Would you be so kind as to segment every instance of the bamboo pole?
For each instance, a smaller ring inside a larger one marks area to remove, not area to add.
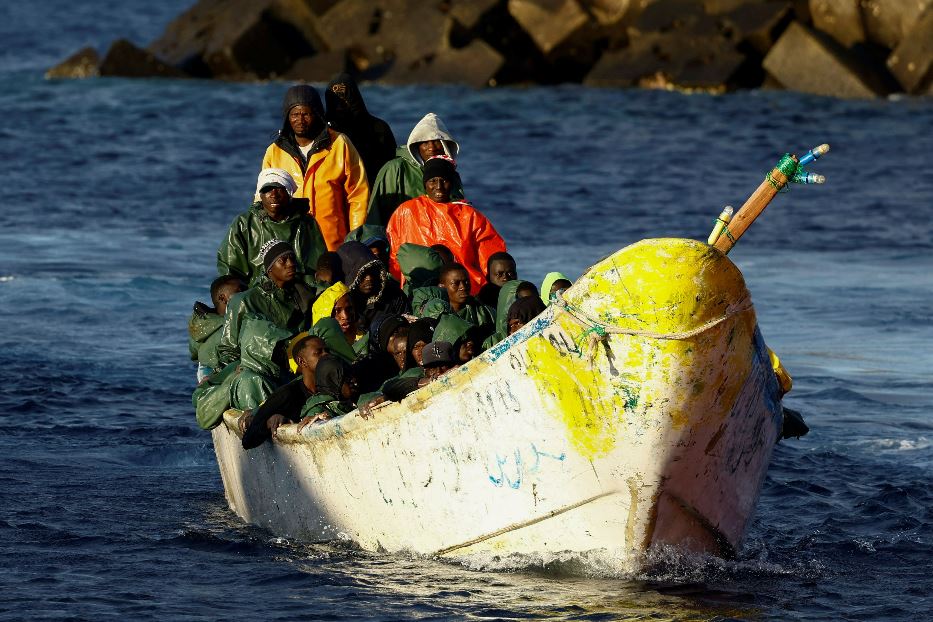
[[[795,155],[786,154],[751,196],[745,202],[714,243],[714,247],[727,254],[738,240],[755,220],[764,210],[775,196],[788,182],[797,170],[798,161]]]

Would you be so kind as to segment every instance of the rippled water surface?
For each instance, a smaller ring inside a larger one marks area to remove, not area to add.
[[[345,543],[307,546],[243,524],[226,506],[209,436],[196,428],[189,400],[194,373],[187,358],[185,325],[192,300],[206,298],[216,248],[230,221],[249,201],[263,150],[277,126],[283,84],[233,84],[192,81],[44,81],[43,70],[85,44],[101,45],[120,35],[148,43],[186,2],[69,3],[46,0],[8,5],[0,27],[0,176],[7,195],[0,222],[0,613],[4,619],[578,619],[787,619],[916,620],[930,616],[933,444],[933,241],[933,102],[926,100],[847,102],[770,91],[716,97],[572,87],[479,91],[456,88],[366,87],[371,110],[391,123],[400,140],[427,110],[440,113],[462,144],[460,164],[469,198],[494,221],[518,259],[521,277],[537,281],[552,268],[575,276],[606,253],[645,237],[705,237],[722,204],[740,205],[782,153],[829,141],[834,151],[810,168],[828,176],[824,187],[797,187],[777,199],[730,255],[746,275],[764,336],[796,377],[786,404],[805,413],[812,434],[778,445],[742,557],[735,562],[656,551],[643,574],[620,575],[609,554],[564,558],[474,558],[452,562],[364,553]]]

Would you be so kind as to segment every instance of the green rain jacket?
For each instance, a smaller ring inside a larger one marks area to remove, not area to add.
[[[396,157],[385,164],[379,172],[370,190],[370,199],[367,219],[367,223],[386,225],[393,212],[403,202],[424,194],[424,184],[422,170],[423,164],[416,143],[434,140],[442,140],[447,156],[456,159],[459,152],[459,146],[437,115],[433,113],[427,113],[414,128],[408,138],[406,145],[399,146],[396,151]],[[464,196],[462,184],[458,184],[451,191],[451,200],[462,200]]]
[[[453,314],[445,313],[440,316],[433,335],[433,341],[446,341],[457,347],[457,342],[466,336],[471,329],[476,329],[475,325]]]
[[[434,318],[438,318],[441,313],[448,313],[452,312],[449,303],[446,290],[437,286],[426,286],[412,289],[412,314],[419,318],[427,317]]]
[[[403,290],[407,296],[411,296],[414,290],[422,287],[437,286],[440,270],[443,266],[443,261],[439,254],[431,248],[411,243],[402,243],[398,249],[397,258],[404,280]]]
[[[525,281],[517,280],[513,280],[507,282],[500,288],[496,313],[495,328],[495,332],[486,339],[483,344],[484,350],[504,339],[508,336],[508,311],[512,304],[516,299],[516,289]]]
[[[341,330],[337,320],[331,317],[326,317],[319,320],[310,330],[310,334],[319,337],[324,341],[328,352],[343,359],[348,363],[352,363],[355,359],[357,354],[352,346],[348,343],[344,334]]]
[[[218,359],[217,348],[220,342],[224,321],[224,317],[214,313],[201,313],[194,310],[188,324],[189,340],[189,351],[191,360],[196,361],[212,370],[218,370]]]
[[[327,249],[323,236],[314,218],[308,214],[308,199],[292,198],[292,202],[297,203],[291,216],[278,222],[271,219],[259,201],[235,218],[217,252],[217,267],[219,275],[234,274],[244,279],[251,286],[256,285],[265,272],[259,252],[263,245],[274,238],[291,243],[296,252],[298,273],[314,274],[318,259]]]

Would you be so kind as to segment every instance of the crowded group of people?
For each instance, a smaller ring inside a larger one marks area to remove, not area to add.
[[[254,448],[275,435],[276,428],[287,422],[311,425],[357,410],[361,416],[370,417],[377,403],[401,400],[521,328],[544,310],[553,295],[571,285],[562,273],[550,273],[540,288],[519,279],[516,263],[493,224],[465,199],[464,185],[456,167],[460,148],[439,116],[429,112],[412,130],[405,145],[397,146],[390,126],[369,112],[352,77],[342,74],[327,86],[323,103],[315,87],[300,84],[287,90],[282,107],[282,127],[263,157],[253,204],[235,218],[217,252],[218,277],[210,285],[211,305],[197,302],[189,324],[190,354],[199,366],[193,400],[199,424],[207,430],[219,423],[226,408],[240,409],[244,448]]]

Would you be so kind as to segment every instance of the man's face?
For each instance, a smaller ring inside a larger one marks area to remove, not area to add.
[[[358,286],[359,290],[363,295],[370,296],[375,292],[379,278],[379,269],[376,267],[370,267],[363,273],[363,277],[360,281]]]
[[[388,351],[395,361],[401,371],[404,369],[407,355],[407,349],[408,339],[407,332],[403,334],[394,334],[389,340],[388,347]]]
[[[260,194],[261,203],[263,208],[272,219],[278,221],[286,216],[291,198],[286,189],[280,186],[268,186],[263,188]]]
[[[333,310],[333,317],[338,323],[342,332],[347,333],[352,330],[355,331],[356,314],[349,294],[346,294],[338,299],[335,304]]]
[[[510,335],[518,331],[524,326],[524,323],[521,319],[513,318],[508,321],[508,334]]]
[[[507,259],[498,259],[490,262],[489,268],[488,281],[500,287],[509,281],[517,279],[517,268],[515,262]]]
[[[432,157],[440,155],[446,155],[443,144],[441,140],[432,140],[418,143],[417,146],[419,153],[423,162],[427,162]]]
[[[310,133],[315,120],[315,116],[310,106],[301,104],[291,108],[288,114],[289,125],[296,136],[307,138],[311,138]]]
[[[443,177],[435,177],[425,181],[424,183],[427,196],[434,201],[441,203],[449,202],[452,187],[452,183],[447,179]]]
[[[466,302],[470,294],[470,283],[468,273],[464,270],[454,270],[445,274],[443,278],[440,282],[440,286],[447,290],[448,298],[452,304],[462,305]]]
[[[294,253],[287,253],[277,258],[268,271],[268,275],[278,287],[282,287],[292,281],[295,277],[297,270],[297,262]]]
[[[471,339],[467,339],[460,344],[458,355],[459,360],[463,363],[470,361],[476,356],[477,344]]]
[[[319,359],[325,355],[325,348],[322,341],[314,340],[309,344],[305,346],[298,357],[296,358],[296,362],[300,368],[306,369],[313,374],[316,370]]]
[[[417,364],[420,366],[423,364],[423,350],[427,342],[422,340],[419,340],[413,345],[412,350],[412,356]]]
[[[436,379],[452,368],[452,366],[448,365],[439,365],[431,367],[425,369],[425,375],[428,379],[432,380]]]
[[[359,395],[359,381],[355,376],[348,375],[341,386],[341,397],[346,400],[355,400]]]

